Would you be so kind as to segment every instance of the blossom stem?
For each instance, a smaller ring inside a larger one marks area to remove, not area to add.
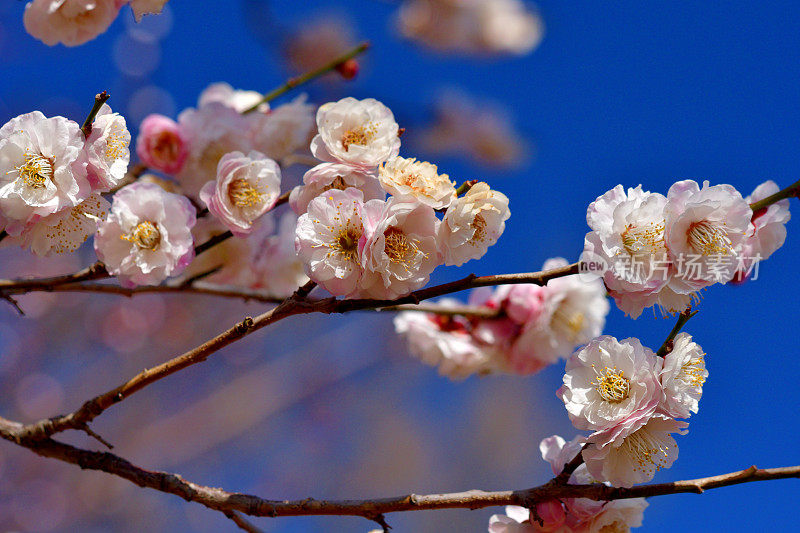
[[[89,114],[81,127],[81,131],[83,132],[84,138],[88,138],[92,130],[92,125],[95,118],[102,106],[110,97],[106,90],[95,95],[95,102]]]
[[[467,180],[460,185],[456,190],[456,196],[460,196],[466,194],[479,180]]]
[[[681,330],[688,320],[698,312],[697,310],[693,311],[689,308],[688,308],[679,314],[677,322],[662,345],[656,353],[657,356],[664,357],[669,353],[670,353],[673,347],[673,343],[674,339]]]
[[[791,185],[763,199],[753,203],[750,205],[754,213],[764,209],[775,203],[784,199],[800,196],[800,180]]]
[[[338,66],[350,59],[366,51],[370,46],[369,42],[363,42],[354,48],[324,65],[316,69],[310,71],[298,77],[290,78],[286,83],[266,94],[254,105],[242,111],[243,115],[257,110],[260,105],[267,103],[284,94],[290,90],[304,84],[333,70]]]

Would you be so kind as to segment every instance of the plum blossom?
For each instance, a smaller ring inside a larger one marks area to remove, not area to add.
[[[185,193],[190,196],[196,196],[203,185],[215,176],[218,163],[224,154],[236,151],[247,153],[252,149],[252,142],[249,133],[249,122],[245,117],[233,109],[218,102],[213,102],[197,109],[190,108],[181,112],[178,118],[179,126],[188,141],[189,155],[183,167],[176,177]]]
[[[269,110],[269,103],[261,103],[263,95],[257,91],[241,90],[234,89],[230,84],[223,82],[217,82],[210,85],[203,90],[198,99],[198,107],[202,108],[214,103],[218,103],[235,110],[240,113],[254,106],[259,105],[258,110],[265,113]]]
[[[331,189],[343,190],[350,187],[360,190],[363,194],[365,200],[377,199],[384,200],[386,195],[377,178],[374,171],[368,171],[355,167],[338,163],[322,163],[308,170],[303,177],[303,183],[292,190],[289,199],[289,204],[293,211],[299,215],[305,212],[310,201],[321,194]]]
[[[440,374],[455,379],[462,379],[474,373],[483,374],[492,371],[494,355],[492,347],[478,344],[469,332],[469,323],[465,318],[457,316],[452,317],[441,315],[411,311],[404,311],[394,318],[395,331],[406,339],[411,353],[428,365],[437,366]],[[444,298],[438,302],[445,306],[459,303],[456,299]]]
[[[479,182],[471,187],[465,195],[456,199],[448,208],[441,223],[438,236],[445,265],[453,265],[460,266],[468,260],[481,258],[487,251],[489,246],[494,245],[505,229],[505,221],[510,217],[509,200],[504,194],[493,190],[484,182]]]
[[[530,520],[530,510],[523,507],[517,506],[505,506],[505,514],[495,514],[490,517],[488,531],[490,533],[532,533],[545,530],[538,528],[538,522]],[[545,531],[551,531],[550,529]]]
[[[743,263],[738,270],[744,274],[748,273],[756,261],[768,259],[775,251],[783,245],[786,237],[786,231],[785,224],[790,220],[791,216],[789,211],[790,203],[788,199],[784,199],[754,213],[750,226],[745,236],[741,256]],[[744,199],[750,204],[764,199],[773,194],[777,193],[780,189],[775,182],[768,180],[757,187],[750,196]]]
[[[708,376],[708,372],[705,367],[704,353],[698,344],[692,341],[692,337],[686,333],[680,333],[673,339],[673,348],[664,358],[662,370],[660,374],[660,381],[665,392],[665,398],[661,408],[664,413],[675,418],[688,418],[691,413],[697,413],[699,400],[702,395],[702,387]]]
[[[545,287],[522,285],[511,288],[506,305],[512,318],[528,318],[521,322],[522,328],[509,350],[509,363],[519,373],[530,373],[569,355],[576,346],[584,344],[601,334],[610,308],[602,282],[596,279],[589,281],[583,280],[576,276],[568,276],[549,280]],[[551,258],[542,267],[547,270],[568,266],[564,258]]]
[[[19,235],[26,224],[36,219],[79,204],[92,192],[87,176],[87,163],[82,132],[76,123],[61,117],[46,118],[42,113],[35,111],[14,118],[0,128],[0,214],[7,220],[6,231],[13,236]]]
[[[608,438],[609,430],[595,433],[588,438],[588,444],[582,452],[587,471],[596,479],[609,482],[614,487],[630,487],[634,484],[646,482],[652,480],[656,472],[663,468],[669,468],[678,456],[677,444],[670,434],[674,433],[685,434],[688,424],[660,414],[656,414],[646,423],[628,435],[621,435],[612,439]]]
[[[658,378],[662,362],[649,348],[642,346],[638,339],[630,338],[620,341],[610,336],[600,336],[575,352],[567,361],[563,383],[557,393],[564,403],[571,421],[579,429],[595,431],[595,442],[601,446],[612,441],[616,442],[640,428],[648,421],[664,398],[664,393]]]
[[[298,256],[302,262],[308,277],[318,283],[333,295],[349,295],[355,291],[363,271],[360,252],[362,239],[365,233],[363,214],[365,207],[363,195],[358,189],[349,188],[345,190],[332,189],[310,201],[306,213],[299,217],[297,224],[295,245]],[[367,204],[375,203],[384,204],[380,200],[370,200]],[[381,209],[380,204],[373,209]]]
[[[96,232],[99,221],[103,220],[108,214],[109,204],[99,193],[94,193],[75,207],[63,209],[55,213],[39,219],[34,223],[21,235],[20,240],[23,247],[30,247],[32,252],[37,255],[44,256],[53,253],[61,254],[74,252],[92,235]]]
[[[246,116],[249,121],[253,145],[255,149],[276,160],[283,160],[299,150],[307,148],[310,140],[315,132],[315,106],[306,102],[306,95],[301,95],[290,102],[279,106],[266,113],[253,113]]]
[[[237,236],[245,236],[249,234],[255,221],[274,206],[280,194],[281,173],[280,168],[276,162],[255,151],[251,151],[247,156],[240,152],[232,152],[224,155],[219,162],[217,170],[217,179],[206,183],[200,191],[200,198],[208,207],[209,211]]]
[[[669,282],[670,288],[677,293],[688,294],[717,282],[726,283],[734,276],[745,235],[749,228],[753,213],[747,202],[736,189],[729,185],[710,186],[708,181],[704,181],[702,190],[694,180],[685,180],[673,184],[668,193],[664,213],[666,223],[665,240],[673,262],[679,265]]]
[[[384,189],[393,196],[410,198],[436,209],[447,208],[456,197],[456,190],[453,183],[446,174],[439,174],[437,166],[427,162],[418,161],[414,158],[405,158],[397,156],[382,164],[378,169],[379,180]]]
[[[638,317],[644,308],[656,303],[659,291],[667,284],[670,278],[668,253],[665,238],[665,227],[664,208],[667,200],[662,194],[643,191],[640,186],[626,190],[619,185],[591,203],[587,211],[587,222],[592,231],[586,234],[584,252],[592,258],[597,257],[608,266],[603,276],[603,280],[619,308],[634,318]]]
[[[279,220],[277,233],[258,240],[254,243],[251,264],[253,279],[250,284],[253,288],[262,288],[272,295],[280,297],[288,297],[299,287],[310,281],[304,271],[303,264],[298,257],[295,248],[295,241],[297,222],[297,217],[294,213],[286,212]],[[254,233],[250,238],[258,237]]]
[[[168,0],[130,0],[130,5],[134,13],[136,21],[140,22],[142,18],[145,14],[160,14]]]
[[[117,113],[113,113],[107,104],[103,104],[92,124],[91,132],[86,141],[85,149],[88,156],[88,178],[94,190],[107,191],[119,184],[125,177],[130,159],[130,146],[131,136],[127,128],[125,119]]]
[[[400,145],[398,134],[399,128],[390,109],[377,100],[371,98],[360,100],[350,97],[324,104],[318,109],[316,120],[319,133],[312,139],[311,150],[313,155],[322,161],[339,162],[351,165],[372,168],[377,166],[398,154]]]
[[[151,114],[142,121],[136,143],[137,154],[144,164],[152,168],[173,176],[179,173],[189,155],[189,148],[187,136],[175,121],[163,115]]]
[[[436,234],[439,222],[433,209],[429,206],[392,197],[388,202],[371,201],[367,206],[365,222],[368,228],[363,245],[359,243],[364,271],[359,287],[364,296],[377,299],[392,299],[402,296],[422,287],[428,282],[430,274],[441,262],[438,250]]]
[[[103,262],[110,273],[118,277],[121,285],[128,287],[139,285],[156,285],[168,277],[180,274],[195,256],[191,231],[196,221],[196,210],[188,199],[179,195],[167,192],[155,184],[138,182],[122,188],[115,194],[108,218],[100,224],[95,239],[95,249],[99,259]]]
[[[60,43],[66,46],[77,46],[89,41],[106,31],[117,16],[120,8],[126,2],[122,0],[33,0],[26,5],[23,20],[25,28],[28,33],[48,46],[52,46]]]

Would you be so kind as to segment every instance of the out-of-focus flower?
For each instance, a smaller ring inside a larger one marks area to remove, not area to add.
[[[158,14],[162,12],[164,6],[168,0],[130,0],[130,5],[134,13],[137,22],[141,21],[142,17],[146,14]]]
[[[658,378],[662,362],[649,348],[642,346],[638,339],[630,338],[620,341],[610,336],[600,336],[572,355],[567,361],[563,384],[557,392],[564,403],[571,421],[579,429],[590,430],[604,433],[594,438],[597,445],[602,446],[612,441],[617,442],[646,424],[665,396]]]
[[[524,507],[516,506],[505,506],[505,514],[496,514],[491,516],[489,520],[488,533],[533,533],[539,531],[543,529],[537,529],[538,523],[530,520],[530,511]]]
[[[110,273],[118,277],[122,286],[156,285],[168,277],[180,274],[192,260],[194,252],[191,230],[196,221],[196,212],[190,201],[185,197],[167,192],[158,186],[150,183],[134,183],[119,190],[114,196],[109,216],[100,226],[95,237],[95,249],[99,259],[103,262]]]
[[[307,72],[317,68],[335,59],[354,47],[356,41],[352,22],[340,16],[327,16],[315,18],[305,22],[297,31],[292,33],[284,48],[284,54],[288,63],[295,72]]]
[[[634,484],[652,480],[656,472],[663,468],[669,468],[678,456],[678,446],[670,434],[674,433],[685,434],[688,424],[657,413],[633,433],[613,439],[608,439],[604,432],[598,432],[588,437],[588,444],[582,453],[588,471],[596,480],[609,482],[616,487],[630,487]]]
[[[455,317],[410,311],[398,313],[394,320],[395,331],[406,339],[411,353],[427,364],[438,367],[439,374],[455,379],[462,379],[472,374],[488,373],[492,368],[493,351],[491,347],[479,345],[468,331],[468,322],[462,317]],[[458,304],[458,300],[446,298],[437,302],[444,306]]]
[[[679,266],[668,284],[675,293],[688,294],[717,282],[724,283],[731,280],[736,272],[742,244],[751,222],[752,210],[736,189],[729,185],[710,186],[708,181],[704,181],[702,190],[694,180],[685,180],[673,184],[668,193],[664,213],[666,223],[665,240],[673,262]]]
[[[86,152],[88,156],[88,178],[94,190],[107,191],[119,184],[125,177],[130,159],[130,146],[131,136],[127,128],[125,119],[117,113],[113,113],[108,105],[104,104],[97,114],[92,126],[92,130],[86,142]]]
[[[79,127],[76,123],[61,117],[46,118],[42,113],[35,111],[15,118],[0,128],[0,214],[7,220],[6,231],[13,236],[19,235],[27,223],[64,209],[76,206],[92,192],[87,176],[87,160],[83,150],[84,140]]]
[[[312,200],[308,205],[307,212],[298,218],[295,244],[297,253],[304,266],[307,276],[335,295],[349,295],[355,291],[363,270],[361,265],[360,242],[365,232],[363,218],[364,203],[363,194],[357,189],[350,188],[345,190],[332,189]],[[368,201],[384,204],[376,200]]]
[[[456,196],[456,190],[453,183],[446,174],[439,174],[437,166],[427,162],[418,161],[414,158],[405,158],[397,156],[382,164],[378,169],[379,179],[383,187],[388,193],[398,197],[406,197],[436,209],[443,209],[450,205]]]
[[[309,280],[304,271],[303,264],[298,257],[295,248],[295,241],[297,221],[297,216],[290,212],[282,214],[279,221],[277,234],[270,235],[253,243],[253,254],[251,264],[253,279],[250,284],[254,288],[263,288],[271,295],[281,297],[288,297],[297,289]],[[248,239],[252,239],[257,236],[253,234]]]
[[[118,14],[120,7],[124,4],[124,0],[33,0],[26,5],[23,21],[26,31],[35,38],[50,46],[60,43],[66,46],[78,46],[93,39],[107,30]]]
[[[365,221],[368,228],[363,246],[359,243],[364,271],[359,287],[362,294],[369,297],[379,299],[392,299],[402,296],[422,287],[428,282],[430,274],[441,263],[436,235],[439,222],[430,206],[393,197],[385,203],[373,200],[367,207]]]
[[[271,158],[279,161],[302,149],[307,149],[310,140],[315,132],[315,106],[306,102],[306,95],[301,95],[290,102],[277,107],[266,113],[260,112],[249,114],[245,117],[249,120],[254,149],[260,151]]]
[[[23,247],[30,247],[33,253],[42,256],[52,253],[62,254],[74,252],[92,235],[96,232],[99,221],[103,220],[107,216],[109,204],[100,194],[94,193],[85,200],[75,207],[63,209],[55,213],[37,220],[21,235],[20,240]]]
[[[746,274],[756,261],[767,259],[779,248],[783,245],[786,237],[786,231],[785,224],[790,220],[791,216],[789,211],[790,203],[788,199],[784,199],[769,206],[765,209],[754,212],[752,220],[744,240],[742,250],[740,255],[744,263],[738,268],[742,274]],[[750,196],[744,199],[750,204],[764,199],[773,194],[777,193],[780,189],[775,182],[768,180],[757,187]]]
[[[217,82],[210,85],[203,90],[198,99],[198,107],[201,108],[215,102],[231,108],[240,113],[253,106],[261,102],[263,95],[256,91],[234,89],[231,85],[225,82]],[[269,103],[261,103],[258,110],[265,113],[269,110]]]
[[[658,291],[668,283],[670,278],[670,263],[665,241],[665,230],[664,207],[667,199],[661,194],[642,191],[641,186],[625,190],[621,184],[590,203],[587,213],[587,222],[592,231],[586,234],[584,251],[601,259],[608,267],[604,274],[603,279],[618,307],[632,317],[637,318],[645,307],[653,305],[658,297]]]
[[[350,97],[341,100],[324,104],[317,111],[316,121],[319,133],[311,141],[311,150],[314,156],[323,161],[338,162],[369,168],[374,168],[398,154],[400,145],[398,134],[399,128],[390,109],[377,100],[371,98],[360,100]]]
[[[385,200],[386,195],[377,178],[374,171],[370,171],[338,163],[322,163],[308,170],[303,177],[303,184],[293,188],[289,198],[289,203],[293,211],[299,215],[305,212],[310,201],[321,194],[331,189],[343,190],[352,187],[359,190],[363,193],[365,201],[373,199]]]
[[[189,155],[189,149],[187,137],[176,122],[166,116],[155,114],[150,114],[142,121],[137,139],[136,151],[142,162],[152,168],[170,175],[178,174],[181,170]]]
[[[496,103],[470,97],[458,91],[450,90],[442,94],[435,103],[435,122],[426,129],[416,132],[412,141],[416,150],[430,154],[467,156],[484,165],[508,168],[519,165],[523,162],[529,149],[528,143],[516,129],[508,113]]]
[[[660,380],[665,393],[665,398],[661,410],[670,416],[676,418],[688,418],[691,413],[697,413],[703,385],[708,377],[708,372],[705,367],[704,353],[698,344],[692,341],[692,337],[686,333],[680,333],[673,339],[673,348],[664,358],[662,370],[660,374]]]
[[[532,299],[531,306],[538,311],[527,321],[523,322],[519,336],[510,347],[509,360],[511,367],[521,373],[528,373],[537,371],[541,368],[569,355],[576,346],[586,343],[601,334],[610,308],[602,282],[598,280],[585,281],[574,275],[550,280],[545,286],[537,291],[529,289],[527,296]],[[564,258],[552,258],[544,263],[544,271],[568,265]],[[512,289],[509,293],[509,299],[517,297],[523,289]],[[516,306],[523,305],[516,299]]]
[[[274,206],[280,194],[281,172],[276,162],[255,151],[251,151],[247,156],[240,152],[232,152],[224,155],[219,162],[216,180],[207,182],[200,192],[200,198],[208,207],[209,211],[237,236],[245,236],[249,234],[255,221]]]
[[[525,4],[519,0],[407,0],[401,7],[399,14],[399,27],[404,36],[438,50],[467,53],[494,54],[506,53],[521,55],[531,52],[540,42],[544,33],[544,24],[537,13],[526,8]]]
[[[224,154],[236,151],[246,153],[253,149],[249,130],[250,122],[235,110],[218,102],[213,102],[197,109],[190,108],[181,112],[178,118],[179,126],[188,140],[189,155],[182,169],[176,176],[185,194],[196,197],[201,187],[216,175],[217,165]]]
[[[505,228],[505,221],[510,217],[509,200],[505,195],[492,189],[485,182],[479,182],[471,187],[465,195],[456,199],[447,209],[439,229],[439,241],[445,264],[460,266],[468,260],[480,258],[486,253],[489,247],[495,244]]]

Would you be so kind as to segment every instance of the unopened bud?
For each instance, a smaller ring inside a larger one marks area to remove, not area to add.
[[[360,67],[358,63],[355,59],[351,58],[337,65],[335,69],[345,80],[350,80],[356,77],[360,69]]]

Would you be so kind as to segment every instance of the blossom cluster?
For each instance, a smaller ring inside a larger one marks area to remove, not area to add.
[[[335,296],[394,299],[423,287],[436,267],[442,264],[457,265],[482,257],[501,235],[510,214],[507,197],[482,182],[472,185],[463,196],[458,196],[454,183],[433,164],[399,156],[400,130],[390,109],[375,99],[358,100],[350,97],[320,106],[316,119],[318,132],[310,144],[312,155],[324,162],[310,169],[303,177],[303,183],[291,192],[289,203],[299,217],[296,235],[296,250],[308,276]],[[436,212],[445,212],[441,221]]]
[[[525,3],[520,0],[407,0],[401,6],[398,19],[398,26],[403,35],[437,50],[484,54],[513,54],[522,55],[530,52],[538,46],[544,34],[544,25],[538,13],[527,8]]]
[[[745,198],[731,185],[710,185],[707,181],[701,186],[693,180],[684,180],[673,184],[666,196],[642,190],[641,186],[626,190],[620,185],[597,198],[588,208],[587,221],[591,231],[586,235],[582,264],[593,265],[595,273],[600,275],[619,308],[632,317],[637,318],[645,308],[657,305],[667,313],[680,312],[688,307],[701,290],[715,283],[723,283],[748,275],[760,259],[766,259],[783,244],[786,234],[784,225],[789,219],[789,207],[787,199],[771,205],[766,209],[754,214],[749,204],[778,191],[778,186],[771,180],[759,186],[750,197]]]
[[[475,289],[470,296],[469,303],[476,308],[497,311],[493,318],[454,316],[408,311],[399,313],[394,322],[396,331],[406,339],[412,354],[428,364],[438,366],[439,372],[452,378],[462,378],[474,373],[507,372],[519,374],[531,374],[569,355],[575,347],[587,343],[602,332],[609,306],[602,283],[598,280],[585,281],[575,276],[552,279],[544,286],[525,284]],[[547,260],[543,268],[548,269],[566,265],[566,261],[560,258]],[[444,306],[452,306],[456,300],[445,299],[438,302]]]
[[[77,123],[63,117],[45,117],[41,112],[36,111],[15,117],[0,128],[0,226],[9,236],[9,241],[29,248],[38,255],[73,252],[95,231],[97,221],[105,217],[109,203],[100,195],[114,188],[125,177],[130,157],[129,147],[130,137],[124,118],[104,104],[96,115],[88,137]]]
[[[32,0],[26,5],[23,20],[26,31],[31,35],[45,44],[51,46],[61,43],[66,46],[76,46],[86,43],[106,31],[116,18],[124,5],[129,4],[138,23],[145,14],[160,14],[168,0]]]

